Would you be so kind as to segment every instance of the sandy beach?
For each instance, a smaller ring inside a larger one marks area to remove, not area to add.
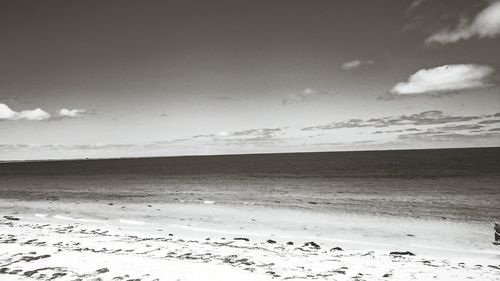
[[[0,276],[2,280],[259,280],[469,280],[498,280],[500,276],[500,249],[492,244],[492,232],[487,224],[446,221],[414,220],[396,218],[308,212],[302,210],[222,205],[208,200],[200,204],[147,204],[116,202],[87,202],[2,200],[0,206]]]

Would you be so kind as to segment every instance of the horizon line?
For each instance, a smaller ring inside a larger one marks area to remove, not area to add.
[[[315,151],[301,151],[279,152],[268,152],[246,153],[199,154],[168,155],[156,156],[119,157],[99,158],[65,158],[43,159],[17,160],[0,160],[0,164],[19,163],[36,163],[49,162],[84,161],[116,160],[150,159],[165,158],[177,158],[200,157],[236,156],[262,155],[281,154],[285,154],[330,153],[340,153],[363,152],[378,152],[401,151],[413,151],[436,150],[473,149],[485,149],[500,148],[500,144],[499,146],[481,146],[459,147],[428,148],[391,149],[372,149],[350,150]]]

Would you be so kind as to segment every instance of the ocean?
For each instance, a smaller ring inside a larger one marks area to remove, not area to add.
[[[300,153],[209,156],[171,157],[94,160],[78,160],[0,163],[0,197],[6,199],[39,200],[161,202],[213,204],[249,205],[297,209],[305,209],[323,212],[351,213],[373,215],[485,222],[500,220],[500,148],[460,149]]]

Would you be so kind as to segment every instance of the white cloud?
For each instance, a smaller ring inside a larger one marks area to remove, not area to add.
[[[416,9],[421,6],[424,2],[426,0],[413,0],[408,9],[408,11],[411,11]]]
[[[8,121],[23,120],[35,121],[50,120],[64,118],[73,118],[80,117],[87,114],[91,114],[92,111],[84,109],[68,109],[64,108],[60,110],[58,115],[53,117],[47,112],[39,108],[31,110],[26,110],[18,112],[13,110],[6,104],[0,103],[0,120],[10,120]]]
[[[364,65],[370,65],[374,63],[374,61],[372,60],[360,60],[356,59],[354,60],[348,61],[343,63],[342,65],[342,69],[347,70],[355,69]]]
[[[427,44],[436,43],[444,44],[457,42],[457,41],[469,39],[473,37],[486,38],[492,38],[500,35],[500,1],[495,1],[483,10],[471,21],[466,19],[462,19],[458,26],[452,30],[442,30],[431,35],[426,41]]]
[[[312,100],[319,96],[323,95],[327,95],[327,93],[322,91],[317,91],[313,89],[307,88],[301,93],[294,95],[289,96],[282,100],[283,105],[300,102],[303,102]]]
[[[39,108],[32,110],[21,111],[19,114],[19,119],[31,120],[36,121],[45,120],[50,118],[50,114]]]
[[[18,113],[9,108],[6,104],[4,104],[0,103],[0,120],[14,120]]]
[[[454,65],[446,65],[428,69],[422,69],[410,76],[406,82],[401,82],[395,85],[390,92],[396,95],[408,95],[434,93],[446,93],[472,89],[484,88],[492,85],[488,80],[495,70],[488,66],[472,64],[456,64]]]
[[[27,110],[19,112],[17,112],[13,110],[5,104],[0,104],[0,120],[22,120],[37,121],[46,120],[50,118],[50,114],[39,108],[32,110]]]
[[[71,118],[80,117],[86,114],[90,113],[89,110],[81,109],[68,109],[64,108],[59,111],[59,115],[62,117]]]

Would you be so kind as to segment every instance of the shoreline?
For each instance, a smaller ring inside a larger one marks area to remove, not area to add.
[[[400,219],[415,221],[430,221],[441,222],[445,224],[452,223],[493,224],[497,221],[491,218],[481,218],[477,216],[465,217],[454,214],[449,215],[414,213],[405,210],[397,214],[392,210],[384,212],[363,211],[357,208],[346,208],[342,201],[337,207],[335,203],[327,202],[316,197],[312,198],[296,199],[296,201],[277,200],[282,198],[275,198],[276,200],[270,200],[266,202],[250,201],[227,201],[227,198],[221,198],[213,195],[203,194],[196,195],[191,194],[191,198],[179,199],[186,194],[180,194],[174,191],[166,195],[153,193],[139,196],[133,193],[116,195],[112,193],[106,194],[100,194],[101,198],[94,198],[87,193],[95,192],[93,191],[86,193],[73,193],[66,191],[59,191],[55,190],[52,192],[59,195],[52,196],[45,194],[30,194],[26,193],[12,194],[8,194],[0,199],[0,204],[9,205],[13,205],[12,202],[21,203],[21,205],[59,204],[76,205],[97,204],[104,205],[115,204],[142,207],[150,205],[161,206],[201,206],[213,204],[218,207],[245,209],[289,210],[300,212],[307,212],[316,214],[351,215],[362,217],[374,217]],[[360,200],[369,201],[365,197]],[[206,198],[202,195],[209,196]]]
[[[89,202],[8,200],[0,199],[0,215],[13,215],[29,220],[50,220],[62,223],[80,223],[98,226],[134,224],[148,230],[169,227],[187,236],[199,239],[206,234],[215,235],[246,235],[254,237],[283,239],[293,238],[301,242],[312,240],[329,245],[345,247],[357,250],[372,249],[406,251],[410,251],[443,258],[459,256],[463,254],[493,259],[500,259],[500,247],[492,245],[493,239],[493,223],[422,219],[403,217],[379,216],[348,213],[336,213],[320,211],[249,205],[228,205],[206,200],[203,204],[181,203],[134,203],[119,201],[97,201]]]

